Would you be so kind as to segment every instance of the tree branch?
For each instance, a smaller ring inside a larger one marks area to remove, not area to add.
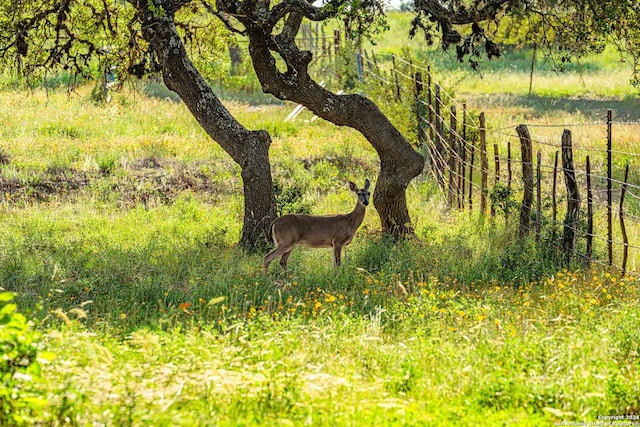
[[[222,13],[217,10],[210,4],[206,0],[201,0],[201,3],[208,12],[219,19],[223,24],[230,32],[244,36],[246,35],[246,31],[235,28],[232,23],[228,18],[226,14]]]
[[[337,16],[337,9],[330,3],[320,8],[314,6],[306,0],[284,0],[274,6],[269,14],[269,17],[267,21],[267,27],[272,30],[279,21],[289,14],[296,13],[312,21],[321,21]]]

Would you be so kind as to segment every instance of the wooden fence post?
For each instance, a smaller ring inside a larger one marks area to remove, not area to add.
[[[395,55],[392,55],[392,72],[394,77],[395,87],[395,92],[397,101],[401,102],[401,91],[396,65],[396,59]]]
[[[629,243],[624,220],[624,212],[623,207],[626,190],[628,185],[628,181],[629,163],[626,164],[624,179],[621,190],[620,199],[619,210],[619,214],[620,226],[623,239],[623,251],[622,272],[622,276],[626,275],[626,270],[628,255]]]
[[[321,45],[321,55],[323,56],[327,55],[327,46],[325,32],[324,26],[320,27],[320,29],[321,34],[320,37],[320,38],[322,42]],[[365,59],[366,57],[366,50],[365,52]]]
[[[495,188],[500,181],[500,162],[498,145],[494,143],[494,168],[495,172],[494,187]],[[494,217],[496,213],[495,207],[493,203],[492,202],[490,213],[491,211],[491,216]]]
[[[434,112],[433,104],[432,83],[432,78],[430,70],[430,65],[427,68],[427,103],[429,128],[429,132],[430,140],[432,144],[435,138],[434,131],[434,116],[433,118]],[[433,166],[433,154],[432,152],[432,168]]]
[[[585,263],[588,269],[590,266],[593,250],[593,197],[591,179],[591,174],[590,157],[586,155],[586,171],[587,193],[587,225],[586,246]]]
[[[541,222],[541,153],[539,150],[537,154],[536,175],[536,212],[535,231],[536,235],[535,238],[536,242],[540,242]]]
[[[558,161],[558,151],[556,151],[555,154],[553,174],[552,198],[552,212],[553,234],[555,238],[555,233],[557,222],[557,183]]]
[[[488,165],[486,145],[486,137],[485,116],[483,111],[479,117],[480,148],[481,164],[481,190],[480,211],[481,215],[485,215],[487,208],[487,197]]]
[[[507,146],[507,187],[511,189],[512,183],[512,160],[511,145],[511,141],[508,141]]]
[[[364,55],[365,61],[367,65],[367,68],[369,72],[371,75],[375,75],[375,71],[374,67],[373,62],[369,57],[369,56],[367,53],[366,49],[363,51]],[[376,54],[372,52],[372,56]]]
[[[453,207],[456,202],[458,197],[456,172],[458,168],[457,165],[457,131],[456,133],[457,125],[456,107],[451,105],[450,110],[449,154],[449,176],[448,199],[449,206]]]
[[[612,214],[612,111],[610,108],[607,112],[607,209],[608,231],[608,235],[607,239],[608,245],[608,257],[609,265],[613,266],[613,237]]]
[[[314,48],[315,52],[314,56],[319,56],[318,54],[320,47],[320,27],[319,23],[316,23],[315,36],[315,44]]]
[[[459,142],[460,146],[461,162],[459,176],[458,187],[461,192],[459,202],[459,206],[462,210],[464,208],[466,191],[465,181],[466,173],[466,169],[467,155],[466,155],[468,143],[467,142],[467,107],[466,103],[463,103],[463,114],[462,133],[462,137]]]
[[[440,113],[441,97],[441,89],[439,84],[436,84],[435,89],[435,129],[436,133],[435,150],[435,154],[436,172],[438,184],[442,191],[444,191],[444,168],[446,159],[445,159],[443,151],[443,142],[444,138],[443,133],[444,126],[442,117]]]
[[[472,211],[473,207],[472,191],[473,189],[473,172],[474,166],[473,168],[475,157],[475,145],[472,140],[470,147],[470,151],[471,149],[470,156],[469,176],[468,197],[468,204],[470,212]]]
[[[425,107],[424,103],[421,98],[421,95],[423,91],[423,85],[422,74],[419,70],[415,75],[415,97],[417,128],[417,133],[419,145],[422,149],[427,158],[425,162],[428,166],[430,163],[429,154],[429,150],[424,150],[426,142],[426,134],[425,129],[423,125],[425,117]]]
[[[565,252],[567,266],[569,263],[570,259],[574,252],[578,223],[580,203],[580,197],[573,164],[572,142],[571,131],[565,129],[562,136],[562,162],[567,193],[567,214],[564,223],[563,246]]]
[[[382,76],[382,74],[378,64],[377,59],[375,52],[372,51],[373,68],[375,69],[375,73],[378,77]],[[385,82],[384,84],[384,79],[379,78],[379,83],[384,89]]]
[[[522,239],[528,235],[530,227],[531,209],[533,198],[533,181],[532,158],[532,141],[527,127],[522,124],[517,127],[516,130],[519,136],[521,144],[521,150],[522,164],[524,187],[523,200],[521,205],[520,216],[519,237]]]

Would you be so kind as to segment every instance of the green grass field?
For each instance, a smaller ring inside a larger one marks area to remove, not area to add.
[[[508,224],[446,209],[436,186],[427,175],[414,180],[407,193],[418,239],[395,244],[380,239],[378,214],[371,207],[354,241],[343,253],[343,268],[333,270],[330,250],[295,249],[290,261],[290,276],[284,276],[275,262],[268,277],[262,274],[262,254],[247,255],[234,248],[241,229],[242,201],[239,169],[199,127],[182,104],[129,93],[101,106],[89,101],[89,87],[72,91],[3,91],[0,97],[0,287],[16,296],[0,292],[0,372],[4,386],[0,393],[0,425],[87,426],[419,425],[432,426],[553,425],[560,422],[592,422],[612,416],[640,416],[640,293],[636,276],[621,277],[614,271],[563,266],[552,246],[513,242],[517,217]],[[287,207],[321,213],[348,212],[356,203],[345,181],[375,180],[378,161],[372,148],[355,132],[319,121],[283,122],[293,105],[252,106],[229,102],[229,108],[247,127],[268,129],[274,141],[271,151],[274,180],[300,196]],[[546,74],[543,85],[565,89],[529,97],[508,85],[486,85],[504,80],[499,69],[474,82],[471,75],[456,89],[471,101],[495,94],[485,105],[497,128],[524,118],[542,123],[581,122],[590,113],[577,102],[584,93],[580,82]],[[590,95],[605,107],[627,111],[629,120],[638,120],[637,97],[626,84],[616,63],[611,89]],[[622,137],[628,150],[637,150],[637,137],[631,129]],[[597,70],[586,73],[584,79],[597,78]],[[586,144],[594,135],[580,134]]]

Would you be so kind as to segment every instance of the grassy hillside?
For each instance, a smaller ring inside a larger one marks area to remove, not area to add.
[[[241,229],[242,201],[239,169],[201,130],[182,104],[131,93],[103,106],[89,101],[89,87],[74,91],[4,91],[0,99],[0,287],[16,296],[0,293],[0,375],[0,425],[215,426],[258,425],[544,425],[562,421],[585,422],[625,414],[637,415],[640,410],[638,284],[636,276],[622,278],[614,271],[564,266],[553,248],[543,243],[514,244],[515,223],[445,209],[438,189],[426,175],[415,180],[407,192],[418,239],[394,244],[380,239],[377,212],[370,207],[362,227],[343,255],[344,267],[334,271],[329,250],[296,249],[290,260],[290,276],[281,274],[275,262],[269,275],[262,275],[262,254],[247,255],[234,248]],[[273,137],[272,155],[274,180],[293,194],[288,207],[319,213],[348,212],[356,202],[344,181],[375,180],[378,167],[375,152],[359,134],[303,115],[295,122],[283,122],[292,105],[251,106],[230,102],[231,112],[252,129],[267,128]],[[526,107],[506,95],[483,100],[496,127],[524,118],[557,123],[591,120],[569,108],[551,92],[548,104],[534,97]],[[638,100],[613,94],[608,105],[623,106]],[[405,125],[404,111],[385,104],[400,127]],[[631,131],[625,143],[635,147]]]

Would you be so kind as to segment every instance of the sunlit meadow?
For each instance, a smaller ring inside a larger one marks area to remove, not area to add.
[[[416,425],[552,425],[557,422],[584,422],[640,414],[640,324],[638,276],[595,265],[587,269],[579,258],[567,267],[553,245],[553,229],[539,242],[515,243],[516,222],[445,209],[439,189],[427,175],[414,180],[407,193],[417,239],[393,244],[380,238],[377,214],[371,207],[353,243],[345,249],[343,268],[333,270],[330,250],[295,249],[286,276],[274,262],[268,275],[262,275],[262,254],[245,254],[233,247],[240,234],[242,206],[239,170],[216,144],[212,143],[181,104],[133,92],[116,96],[108,106],[89,100],[90,87],[71,90],[2,91],[0,114],[0,287],[16,295],[0,293],[0,325],[0,344],[5,355],[0,363],[5,387],[0,393],[0,424],[57,426]],[[319,214],[350,211],[356,202],[345,181],[376,180],[377,155],[361,136],[349,129],[334,127],[304,112],[295,122],[283,122],[293,105],[253,106],[229,102],[228,107],[248,128],[266,128],[274,138],[271,152],[274,180],[297,196],[287,206]],[[533,97],[529,106],[510,102],[512,95],[498,95],[484,103],[491,124],[498,129],[519,122],[584,124],[596,120],[585,106],[576,112]],[[587,130],[578,135],[581,144],[599,144],[603,134]],[[627,112],[637,99],[629,97],[612,105]],[[637,147],[631,130],[624,150]]]

